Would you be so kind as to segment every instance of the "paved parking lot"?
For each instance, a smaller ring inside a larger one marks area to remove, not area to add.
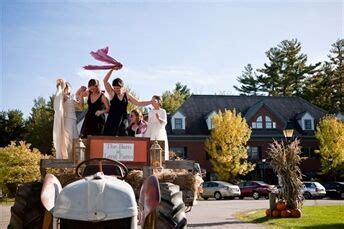
[[[261,225],[253,224],[248,224],[237,220],[234,216],[236,212],[246,211],[258,209],[268,208],[269,204],[268,200],[263,199],[257,200],[250,199],[238,200],[239,199],[231,200],[218,200],[211,199],[206,201],[202,200],[198,201],[196,206],[192,208],[191,212],[187,213],[188,225],[189,228],[212,228],[216,229],[229,228],[265,228]],[[0,229],[6,229],[10,218],[10,205],[0,205]],[[318,200],[306,200],[304,205],[308,206],[313,205],[333,205],[344,204],[344,200],[334,200],[320,199]]]

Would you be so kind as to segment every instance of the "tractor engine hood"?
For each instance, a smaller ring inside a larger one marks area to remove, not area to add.
[[[103,175],[101,172],[72,183],[63,188],[59,195],[57,196],[53,212],[54,217],[68,219],[86,221],[101,221],[117,219],[137,216],[137,206],[134,193],[132,187],[127,183],[114,177]]]

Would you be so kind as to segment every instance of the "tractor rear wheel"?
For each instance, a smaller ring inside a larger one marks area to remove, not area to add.
[[[186,217],[185,212],[186,207],[183,201],[183,195],[181,190],[180,192],[179,186],[171,183],[160,183],[161,200],[159,205],[157,209],[158,209],[158,217],[157,228],[164,228],[168,229],[177,228],[187,228],[187,221]]]
[[[15,202],[11,209],[11,217],[10,222],[8,226],[9,229],[13,228],[32,229],[41,229],[42,227],[44,217],[45,209],[41,202],[40,196],[42,187],[42,182],[33,182],[31,183],[26,183],[19,187],[16,193],[15,198]]]

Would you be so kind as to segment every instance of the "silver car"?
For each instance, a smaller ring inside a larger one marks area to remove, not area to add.
[[[203,183],[203,193],[201,194],[202,198],[206,200],[209,198],[213,197],[217,200],[228,197],[230,198],[239,197],[241,193],[239,187],[230,183],[221,181],[211,181]]]
[[[314,182],[308,181],[310,182],[303,182],[304,184],[303,197],[304,195],[305,199],[310,199],[314,197],[319,197],[321,198],[325,196],[326,194],[326,190],[324,186],[323,186],[318,182]]]

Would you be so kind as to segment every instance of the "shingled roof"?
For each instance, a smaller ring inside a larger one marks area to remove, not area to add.
[[[299,97],[264,96],[240,96],[218,95],[191,95],[182,105],[177,111],[178,111],[185,115],[186,119],[186,127],[184,135],[208,135],[209,131],[206,124],[206,116],[213,111],[228,109],[235,109],[247,118],[252,117],[259,108],[264,105],[286,123],[290,120],[294,120],[297,115],[306,111],[313,116],[316,124],[327,112],[318,107]],[[167,126],[167,130],[169,135],[173,134],[170,126]],[[270,131],[276,131],[275,129]]]

